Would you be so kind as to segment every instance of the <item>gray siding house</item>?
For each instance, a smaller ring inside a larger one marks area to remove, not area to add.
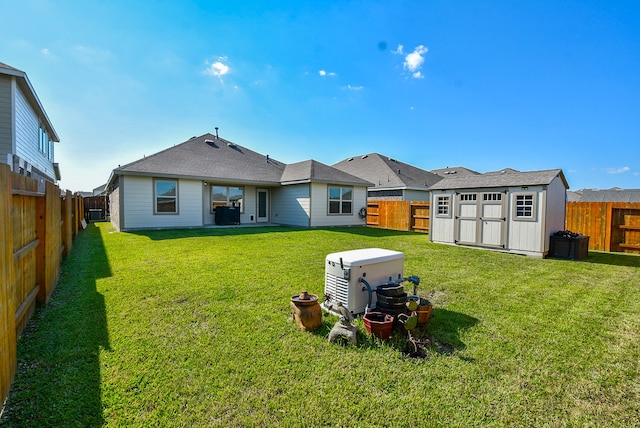
[[[44,191],[44,181],[55,182],[61,178],[58,164],[54,162],[54,142],[59,142],[58,136],[25,72],[0,62],[0,162],[10,165],[13,171],[37,179],[39,184],[39,190]]]
[[[366,206],[366,189],[372,183],[313,160],[287,164],[211,134],[205,134],[113,170],[107,184],[110,203],[111,222],[117,230],[212,226],[217,224],[216,214],[230,207],[239,214],[239,224],[266,223],[307,227],[364,225],[366,220],[359,216],[359,210]]]
[[[441,176],[377,153],[371,153],[345,159],[333,165],[333,167],[370,182],[374,185],[368,188],[368,198],[372,199],[418,201],[430,201],[428,187],[441,180]]]
[[[501,171],[483,174],[473,174],[451,178],[446,178],[431,186],[431,217],[430,240],[434,242],[489,248],[537,257],[543,257],[548,254],[550,237],[556,231],[565,230],[566,196],[568,185],[561,169],[524,172],[507,169]]]

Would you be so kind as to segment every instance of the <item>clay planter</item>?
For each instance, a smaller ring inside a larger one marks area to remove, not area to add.
[[[322,311],[318,301],[318,296],[314,294],[308,294],[305,290],[298,295],[292,297],[291,300],[290,305],[293,311],[293,315],[296,322],[301,329],[306,331],[310,331],[314,330],[322,325]]]
[[[367,333],[371,334],[383,340],[389,340],[392,330],[394,318],[393,316],[379,312],[368,312],[363,316],[363,320]]]

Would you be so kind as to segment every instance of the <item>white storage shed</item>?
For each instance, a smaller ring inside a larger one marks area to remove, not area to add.
[[[501,171],[462,177],[446,178],[431,186],[431,214],[430,241],[435,242],[487,248],[538,257],[545,257],[549,250],[550,237],[554,232],[565,229],[566,195],[568,184],[561,169],[521,172],[510,169]]]

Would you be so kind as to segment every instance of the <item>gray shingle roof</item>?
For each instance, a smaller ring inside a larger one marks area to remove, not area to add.
[[[640,202],[640,189],[627,189],[614,188],[610,189],[605,189],[601,190],[597,189],[583,189],[572,192],[568,192],[569,201],[590,202]]]
[[[115,169],[112,175],[135,175],[190,178],[206,180],[270,185],[306,182],[331,182],[329,183],[369,186],[371,183],[316,161],[310,160],[288,165],[284,163],[208,133],[198,137],[194,137],[182,143]]]
[[[348,158],[333,165],[333,167],[372,183],[374,188],[399,188],[424,189],[440,180],[441,177],[422,169],[416,167],[376,153],[369,154]]]
[[[448,167],[432,170],[430,172],[438,175],[444,177],[448,177],[453,176],[457,177],[473,175],[479,175],[480,173],[476,171],[464,167],[459,166],[455,167]]]
[[[442,190],[461,189],[484,188],[522,186],[548,185],[557,177],[559,176],[567,189],[568,185],[561,169],[554,169],[552,170],[547,170],[523,172],[511,172],[471,175],[463,177],[449,177],[444,179],[430,187],[431,190]]]
[[[190,178],[255,183],[278,183],[286,164],[236,144],[208,133],[198,137],[194,137],[182,143],[115,169],[114,174],[122,174],[186,177]]]
[[[298,182],[318,182],[355,185],[371,186],[372,183],[333,167],[324,164],[314,160],[307,160],[300,162],[287,165],[281,179],[282,184],[292,184]]]

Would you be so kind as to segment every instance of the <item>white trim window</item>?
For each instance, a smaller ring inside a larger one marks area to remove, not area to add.
[[[536,202],[535,193],[523,193],[519,194],[514,194],[514,220],[532,221],[536,221]]]
[[[353,187],[328,186],[328,214],[345,215],[353,214]]]
[[[444,196],[436,196],[436,207],[437,209],[436,216],[441,217],[450,217],[451,213],[450,205],[451,198],[449,194]]]
[[[155,179],[154,182],[154,214],[178,214],[178,184],[177,180]]]

